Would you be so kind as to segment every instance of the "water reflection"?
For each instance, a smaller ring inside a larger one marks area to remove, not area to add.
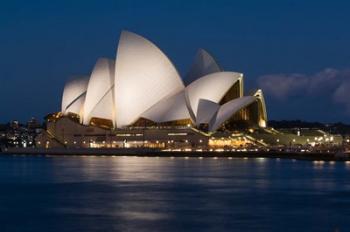
[[[349,225],[350,205],[349,197],[350,192],[349,163],[316,162],[270,159],[221,158],[161,157],[78,157],[0,157],[0,183],[2,187],[0,194],[0,223],[11,231],[38,231],[64,231],[68,228],[72,231],[185,231],[226,231],[230,230],[245,231],[332,231],[335,227],[344,232]]]

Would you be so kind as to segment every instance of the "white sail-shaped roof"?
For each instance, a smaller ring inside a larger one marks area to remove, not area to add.
[[[97,62],[93,70],[89,81],[84,107],[84,116],[83,123],[87,126],[90,122],[91,118],[95,117],[99,118],[108,119],[114,121],[115,114],[114,113],[114,98],[113,94],[114,82],[114,73],[115,61],[104,58],[100,58]]]
[[[228,102],[221,106],[218,111],[216,117],[215,122],[211,125],[209,125],[209,131],[213,131],[217,130],[220,126],[232,116],[240,110],[246,107],[256,101],[256,97],[252,96],[246,96],[244,97],[235,99]]]
[[[117,53],[115,77],[115,89],[116,119],[117,127],[124,127],[131,124],[137,120],[143,112],[165,97],[170,96],[182,90],[184,87],[183,83],[177,71],[169,59],[163,54],[161,50],[152,43],[144,38],[131,32],[123,31],[121,34]]]
[[[258,122],[260,127],[266,127],[267,121],[267,114],[265,101],[263,93],[261,89],[258,89],[254,94],[253,96],[255,96],[261,104],[262,110],[261,114],[259,118],[259,122]]]
[[[68,113],[73,113],[78,114],[82,119],[82,110],[85,99],[87,88],[89,78],[85,76],[81,76],[79,77],[74,77],[69,81],[66,84],[64,88],[62,99],[61,110],[62,113],[66,115]]]
[[[213,73],[222,71],[218,64],[215,60],[208,52],[203,49],[199,49],[196,55],[193,63],[186,77],[187,82],[191,82],[203,76]]]
[[[185,88],[186,103],[188,107],[193,121],[196,121],[199,99],[205,99],[217,103],[219,103],[222,98],[225,94],[231,87],[243,74],[232,72],[218,72],[211,74],[207,75],[193,82]]]
[[[196,125],[198,126],[203,123],[208,123],[208,125],[215,116],[216,111],[217,112],[220,107],[220,105],[214,102],[208,100],[202,99],[199,100],[199,101],[197,113]]]
[[[180,91],[180,92],[174,95],[161,100],[161,101],[157,103],[141,115],[141,117],[151,120],[158,123],[163,122],[175,121],[176,120],[190,119],[190,117],[186,104],[184,91]]]
[[[87,118],[85,124],[88,125],[88,124],[92,118],[94,118],[107,119],[112,121],[113,125],[115,125],[114,116],[114,111],[115,113],[114,106],[114,100],[113,89],[114,88],[110,89],[96,105],[93,110],[89,116],[89,118]]]

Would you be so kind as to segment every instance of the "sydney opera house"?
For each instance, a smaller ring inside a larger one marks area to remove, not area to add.
[[[247,142],[245,138],[234,138],[233,131],[251,128],[266,128],[267,117],[264,99],[262,91],[258,90],[248,95],[244,95],[243,82],[243,74],[229,71],[224,71],[210,54],[203,49],[199,50],[187,75],[182,80],[177,70],[167,56],[153,43],[139,35],[124,30],[120,37],[115,61],[105,58],[98,59],[90,75],[73,78],[66,83],[63,91],[61,111],[47,116],[47,128],[37,140],[38,146],[47,147],[137,147],[205,147],[219,145],[239,145]],[[194,80],[191,84],[185,84],[183,80]]]

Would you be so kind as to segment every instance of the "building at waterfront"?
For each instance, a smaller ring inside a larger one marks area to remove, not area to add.
[[[264,142],[244,134],[247,131],[267,130],[267,116],[264,98],[262,90],[257,90],[248,95],[244,95],[243,74],[229,71],[224,71],[207,51],[200,49],[197,54],[185,80],[195,80],[186,85],[177,70],[168,57],[153,43],[139,35],[124,30],[120,37],[115,61],[105,58],[98,59],[90,75],[74,77],[66,83],[63,91],[61,111],[47,116],[46,121],[46,130],[37,137],[37,146],[43,147],[151,147],[181,149],[205,149],[219,147],[243,147],[264,145]]]
[[[93,69],[91,75],[74,78],[66,83],[63,93],[61,112],[63,116],[72,116],[78,119],[83,125],[113,128],[124,128],[143,123],[147,121],[152,124],[189,124],[207,131],[215,131],[230,120],[245,121],[265,127],[267,119],[263,93],[259,90],[248,96],[243,96],[243,74],[235,72],[223,71],[209,53],[202,49],[198,52],[187,78],[195,81],[186,86],[172,63],[166,55],[152,43],[144,38],[131,32],[123,31],[120,38],[115,61],[104,58],[100,58]]]

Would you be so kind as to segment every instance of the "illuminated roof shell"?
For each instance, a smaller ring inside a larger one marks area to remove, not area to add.
[[[180,91],[180,92],[172,96],[163,99],[150,108],[140,116],[142,117],[151,120],[158,123],[165,122],[175,121],[177,120],[190,119],[190,117],[186,104],[184,91]]]
[[[216,72],[218,73],[213,73],[200,78],[193,82],[185,88],[186,103],[189,109],[190,114],[193,121],[196,121],[198,106],[200,99],[205,99],[211,101],[215,103],[219,103],[222,98],[225,94],[238,80],[242,75],[241,73],[229,72]]]
[[[214,102],[208,100],[202,99],[200,99],[199,102],[198,106],[197,115],[196,125],[198,126],[201,124],[209,124],[215,117],[215,115],[220,107],[220,105]]]
[[[177,71],[169,59],[163,54],[161,50],[152,43],[144,38],[131,32],[123,31],[121,34],[117,52],[115,78],[115,87],[116,121],[118,127],[124,127],[131,124],[137,120],[143,112],[164,98],[172,95],[184,89],[184,85]]]
[[[212,73],[221,72],[222,70],[219,66],[217,62],[215,60],[207,51],[203,49],[199,49],[197,53],[193,63],[186,77],[187,82],[188,81],[193,81],[199,78]]]
[[[82,118],[83,110],[83,106],[87,89],[89,78],[85,76],[82,76],[78,77],[74,77],[69,81],[65,85],[62,98],[61,111],[65,116],[69,113],[74,113],[80,116],[81,120]]]
[[[236,113],[240,110],[248,106],[253,103],[257,100],[256,97],[252,96],[246,96],[244,97],[238,98],[230,101],[221,106],[218,111],[214,122],[212,125],[209,125],[209,129],[210,131],[214,131],[218,129],[222,124],[230,118]]]
[[[115,112],[113,91],[114,85],[114,71],[115,63],[113,60],[109,60],[105,58],[100,58],[97,62],[91,74],[88,86],[87,91],[84,107],[84,117],[83,124],[88,125],[92,117],[107,119],[113,121],[115,116],[114,112]]]

